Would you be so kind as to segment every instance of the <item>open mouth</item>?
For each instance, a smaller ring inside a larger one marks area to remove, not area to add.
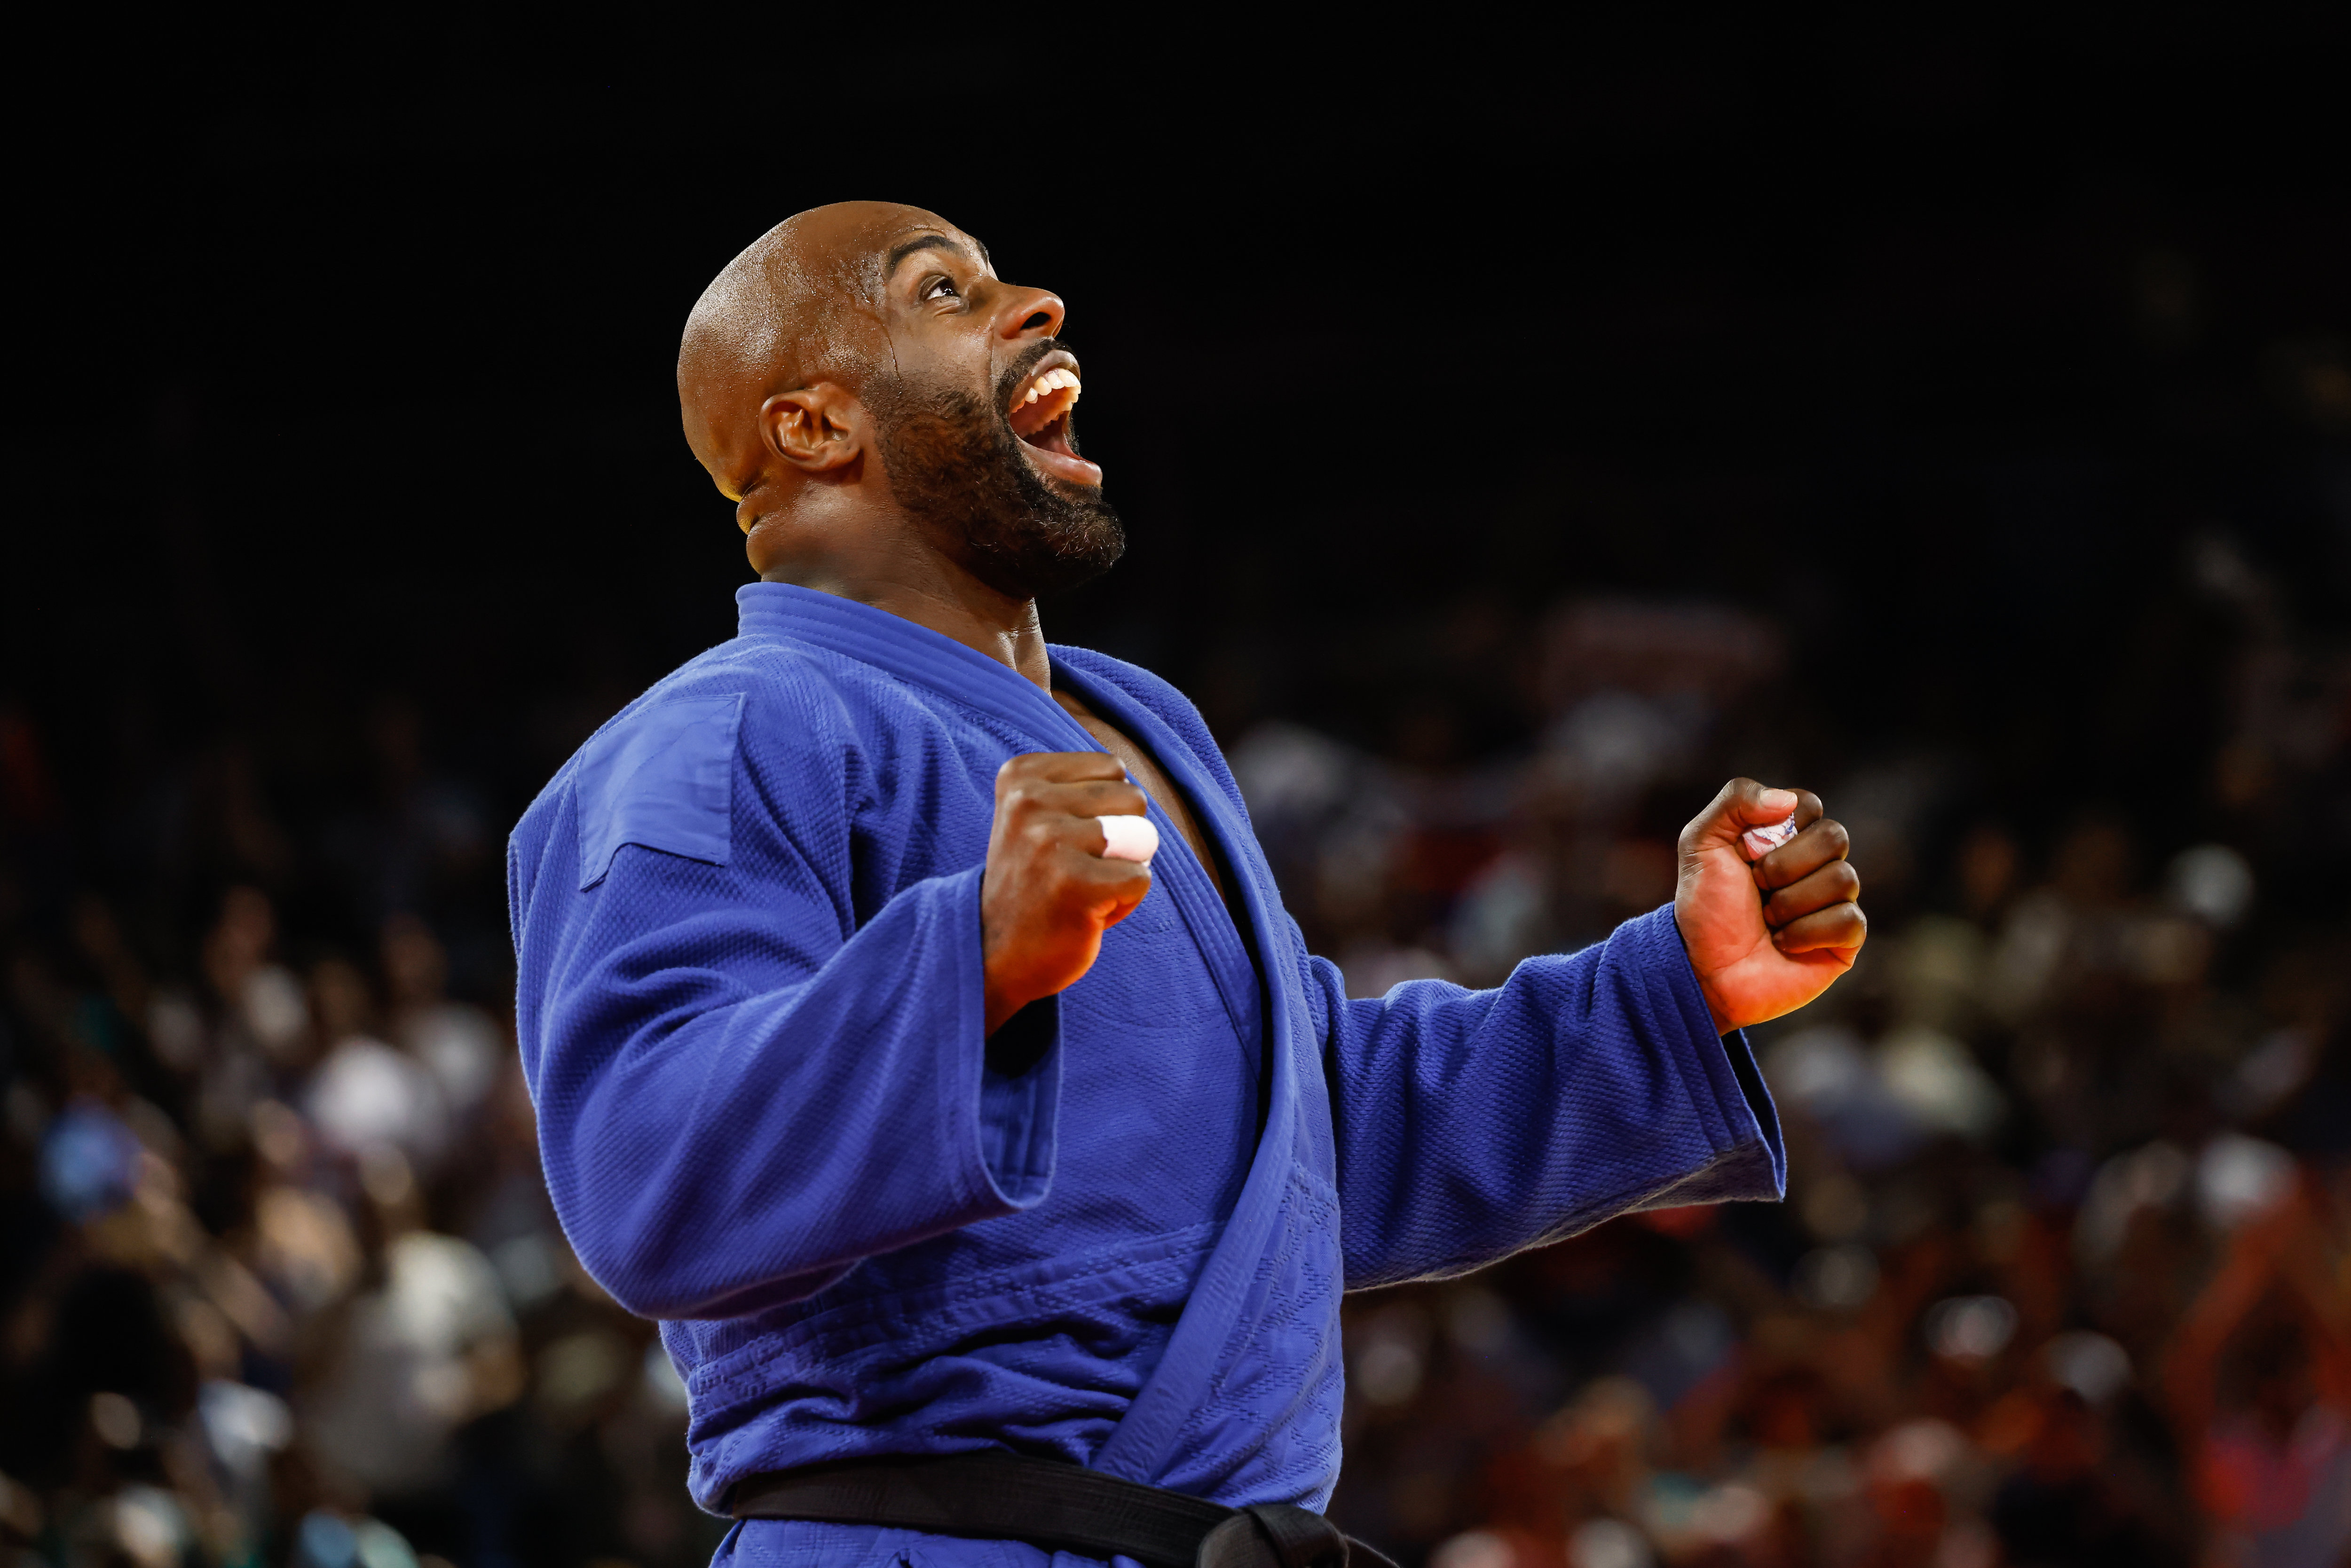
[[[1048,354],[1014,390],[1007,413],[1010,426],[1034,465],[1050,476],[1096,486],[1102,481],[1100,466],[1077,455],[1070,438],[1071,413],[1082,391],[1076,361],[1063,350]]]

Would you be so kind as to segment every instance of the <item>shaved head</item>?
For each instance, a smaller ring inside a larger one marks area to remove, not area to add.
[[[928,229],[956,235],[955,226],[919,208],[888,203],[848,202],[813,208],[784,220],[744,250],[709,285],[687,319],[676,371],[683,424],[694,454],[729,499],[740,499],[761,465],[758,413],[768,397],[822,379],[837,381],[852,392],[862,391],[876,359],[889,353],[879,308],[888,241],[911,230]]]

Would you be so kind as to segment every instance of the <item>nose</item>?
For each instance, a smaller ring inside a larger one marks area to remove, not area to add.
[[[1030,288],[1014,288],[1000,310],[996,328],[1008,341],[1056,336],[1067,313],[1063,302],[1050,291]]]

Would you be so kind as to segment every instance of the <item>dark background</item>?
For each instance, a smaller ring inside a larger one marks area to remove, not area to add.
[[[125,700],[146,703],[171,740],[402,690],[434,714],[434,743],[493,772],[512,806],[559,760],[519,722],[588,670],[627,691],[727,632],[740,542],[677,434],[670,372],[678,325],[705,281],[777,215],[856,193],[926,204],[988,241],[1007,275],[1061,291],[1091,379],[1082,432],[1135,538],[1124,567],[1051,618],[1053,634],[1139,656],[1196,692],[1222,659],[1262,664],[1259,699],[1381,743],[1384,698],[1415,661],[1375,630],[1497,593],[1531,610],[1569,585],[1724,598],[1786,618],[1806,687],[1858,743],[1925,727],[1964,737],[2019,811],[2044,768],[2169,811],[2198,737],[2168,722],[2179,684],[2209,681],[2190,628],[2163,615],[2184,536],[2218,528],[2273,569],[2304,619],[2335,616],[2346,582],[2338,491],[2295,371],[2339,353],[2351,243],[2325,36],[2203,19],[2022,35],[1854,26],[1603,38],[1490,34],[1412,77],[1304,53],[1224,70],[1024,60],[1008,47],[877,61],[855,88],[796,61],[773,79],[676,45],[563,66],[496,27],[189,37],[185,58],[59,103],[34,161],[8,435],[18,486],[4,614],[10,685],[82,754]]]
[[[2223,841],[2257,869],[2261,902],[2210,972],[2252,997],[2275,951],[2333,952],[2351,832],[2338,757],[2351,537],[2351,251],[2338,40],[2314,22],[2180,15],[2029,27],[1883,21],[1576,35],[1468,21],[1374,59],[1364,24],[1281,41],[1061,37],[1040,19],[896,15],[743,19],[689,40],[419,20],[63,40],[20,58],[0,682],[10,830],[0,909],[15,963],[10,1066],[44,1108],[137,1091],[185,1124],[161,1068],[85,1074],[26,975],[97,988],[85,913],[99,900],[148,983],[207,998],[206,941],[234,885],[265,893],[283,963],[375,956],[387,916],[419,915],[447,951],[449,994],[501,1015],[510,985],[496,844],[525,802],[592,727],[662,672],[731,632],[741,540],[678,433],[671,370],[679,325],[709,276],[776,219],[817,202],[871,195],[925,204],[986,240],[1003,275],[1060,291],[1088,379],[1081,431],[1134,541],[1113,574],[1045,611],[1049,633],[1148,664],[1193,694],[1228,747],[1273,720],[1305,727],[1393,778],[1466,778],[1531,755],[1552,716],[1540,653],[1563,603],[1712,604],[1767,627],[1785,652],[1749,717],[1717,728],[1707,765],[1787,768],[1823,789],[1896,758],[1936,782],[1869,876],[1879,930],[1964,903],[1966,835],[1996,829],[2032,883],[2089,821],[2122,834],[2129,898],[2186,846]],[[2,1311],[67,1290],[72,1226],[40,1207],[30,1152],[16,1161]],[[1293,894],[1317,938],[1416,951],[1460,880],[1439,877],[1365,918]],[[44,1469],[49,1427],[5,1416],[49,1552],[109,1473]],[[543,1559],[444,1498],[404,1527],[458,1560]],[[96,1386],[30,1327],[11,1343],[11,1389]],[[1631,843],[1669,833],[1705,797],[1680,779],[1634,810]],[[1389,1531],[1408,1556],[1479,1517],[1468,1502]],[[2273,744],[2247,691],[2272,691],[2324,733]],[[707,1544],[674,1524],[662,1550],[595,1541],[565,1552],[689,1559]],[[2019,1172],[2074,1135],[2036,1123],[2000,1155]],[[2100,1160],[2159,1131],[2155,1123],[2088,1137]],[[81,1416],[57,1394],[56,1444]],[[1593,936],[1589,907],[1552,935]]]

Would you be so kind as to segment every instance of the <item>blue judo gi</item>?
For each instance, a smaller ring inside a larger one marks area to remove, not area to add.
[[[1782,1195],[1785,1166],[1777,1119],[1741,1034],[1718,1040],[1668,906],[1573,956],[1531,958],[1491,991],[1423,980],[1354,1000],[1287,915],[1230,773],[1194,707],[1149,672],[1080,648],[1052,647],[1053,678],[1157,758],[1222,860],[1239,922],[1162,814],[1153,890],[1079,983],[1019,1020],[1040,1048],[992,1061],[985,1036],[979,893],[998,765],[1017,753],[1100,749],[1049,695],[1003,664],[905,620],[822,592],[758,582],[738,591],[739,634],[664,678],[598,732],[548,785],[513,833],[508,861],[520,1042],[554,1206],[584,1266],[622,1306],[653,1319],[688,1388],[692,1494],[713,1511],[741,1476],[835,1458],[1005,1448],[1226,1501],[1326,1504],[1340,1469],[1342,1291],[1463,1271],[1633,1208]],[[737,1528],[719,1554],[748,1563],[1044,1564],[1038,1548],[860,1527],[758,1521]]]

